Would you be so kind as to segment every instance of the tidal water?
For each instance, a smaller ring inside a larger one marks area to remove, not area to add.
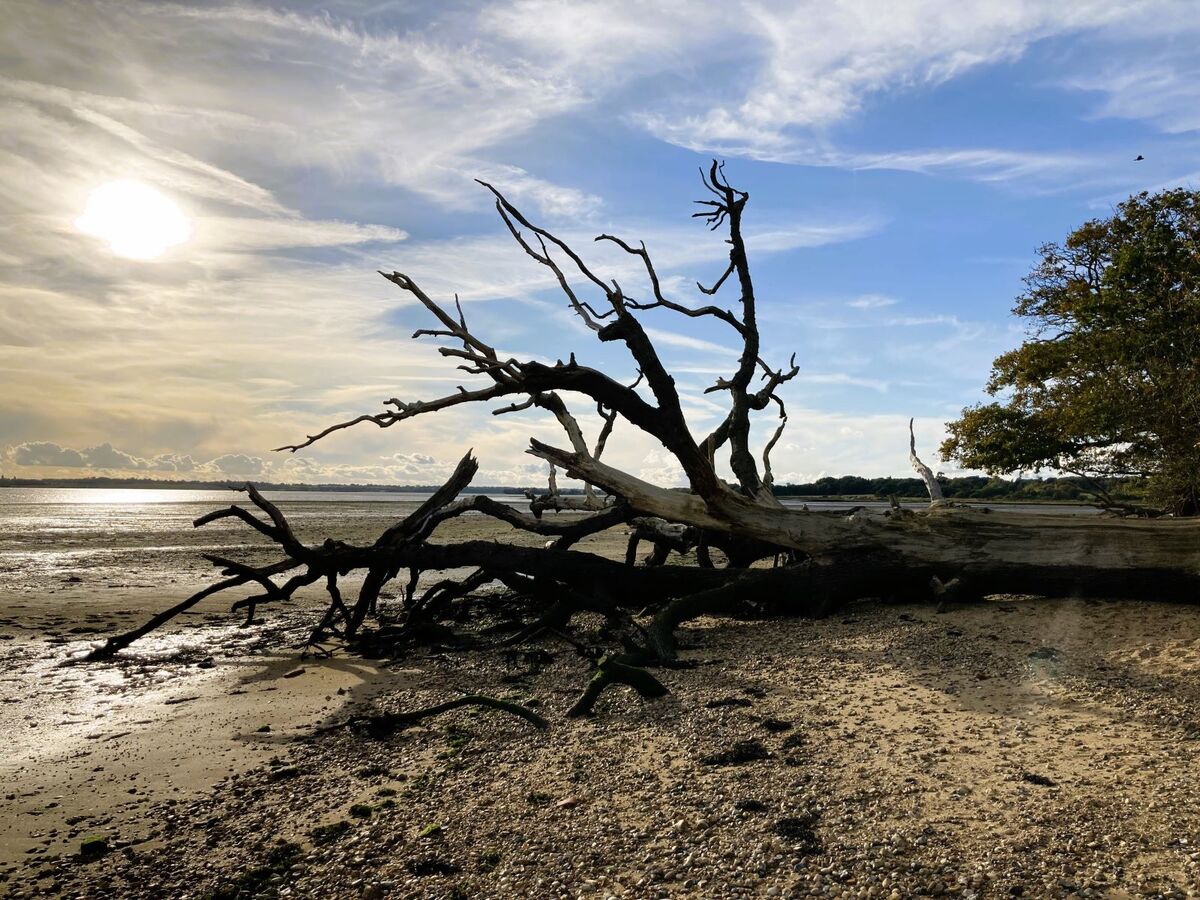
[[[225,555],[265,541],[237,520],[222,520],[198,529],[192,526],[195,519],[211,511],[234,504],[250,505],[246,495],[237,491],[209,490],[56,488],[0,488],[0,589],[17,581],[60,574],[66,577],[140,571],[206,572],[212,568],[198,556],[203,552]],[[411,493],[268,491],[264,494],[281,508],[302,540],[319,541],[329,536],[355,542],[372,539],[389,525],[414,510],[430,494]],[[518,495],[496,495],[495,499],[519,504],[524,499]]]
[[[242,524],[227,519],[196,530],[192,521],[211,510],[248,501],[242,492],[219,490],[51,488],[0,488],[0,588],[14,580],[42,577],[170,569],[180,572],[207,572],[210,566],[198,558],[204,552],[226,554],[263,541]],[[264,494],[279,505],[303,540],[318,541],[330,536],[354,542],[372,541],[386,526],[413,511],[429,493],[269,491]],[[1091,507],[1054,505],[1005,505],[1004,509],[1035,513],[1049,512],[1095,514]],[[853,506],[886,507],[884,502],[809,501],[809,510],[845,510]],[[494,499],[521,507],[526,501],[518,494],[494,494]],[[788,506],[800,506],[799,501],[785,500]]]

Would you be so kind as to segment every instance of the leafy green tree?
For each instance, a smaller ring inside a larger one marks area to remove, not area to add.
[[[1068,236],[1064,244],[1048,244],[1040,249],[1041,260],[1025,280],[1027,291],[1018,298],[1013,312],[1031,322],[1027,342],[995,359],[986,390],[999,401],[969,407],[949,428],[950,435],[941,448],[942,458],[992,473],[1050,468],[1091,478],[1102,495],[1102,479],[1137,477],[1145,480],[1149,496],[1165,510],[1180,515],[1200,514],[1200,192],[1176,188],[1155,194],[1141,193],[1120,204],[1112,218],[1090,221]]]

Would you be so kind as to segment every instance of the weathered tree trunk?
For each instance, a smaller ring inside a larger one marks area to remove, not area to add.
[[[1200,586],[1200,519],[1148,519],[1014,512],[938,504],[927,510],[857,511],[850,516],[761,505],[730,491],[707,503],[692,495],[656,487],[606,465],[534,442],[530,453],[553,461],[570,473],[621,495],[630,506],[667,520],[713,532],[734,534],[789,548],[830,563],[873,555],[878,566],[885,557],[912,569],[930,568],[944,575],[964,575],[992,593],[1015,591],[1044,594],[1098,591],[1113,595],[1162,599],[1191,599]]]
[[[534,408],[549,412],[563,428],[570,450],[531,440],[530,453],[550,463],[549,490],[531,497],[529,514],[481,497],[455,500],[479,466],[468,452],[448,481],[429,501],[364,548],[330,540],[312,548],[299,543],[282,512],[249,486],[249,498],[267,520],[235,505],[196,520],[197,527],[219,518],[234,517],[275,541],[283,559],[260,568],[209,556],[227,577],[140,628],[110,640],[90,657],[108,658],[175,614],[219,591],[255,583],[264,592],[235,603],[251,620],[258,605],[287,599],[302,587],[324,581],[331,600],[309,642],[361,640],[383,586],[407,571],[405,615],[371,634],[401,647],[428,635],[447,635],[450,617],[495,600],[476,596],[485,585],[500,584],[531,613],[504,646],[552,635],[568,640],[595,663],[595,675],[571,714],[589,712],[606,686],[623,683],[652,698],[663,685],[639,667],[677,665],[676,628],[699,615],[764,614],[819,615],[860,597],[965,598],[992,593],[1101,596],[1193,602],[1200,596],[1200,520],[1152,520],[990,511],[943,502],[935,475],[918,457],[910,424],[910,459],[932,495],[929,509],[828,513],[786,508],[772,495],[770,456],[788,419],[778,391],[800,371],[795,359],[775,370],[761,359],[755,296],[740,222],[749,195],[731,187],[715,161],[703,181],[712,196],[698,215],[714,228],[728,226],[729,266],[705,295],[715,295],[732,275],[739,291],[738,310],[683,304],[665,297],[648,251],[608,235],[599,236],[642,261],[652,298],[637,302],[612,281],[598,277],[565,242],[531,223],[495,189],[496,209],[521,249],[553,274],[572,309],[601,342],[623,342],[639,372],[629,386],[570,358],[554,364],[506,359],[469,330],[461,305],[452,313],[427,296],[411,277],[395,272],[384,276],[417,299],[441,324],[414,334],[449,340],[440,352],[489,384],[428,401],[388,400],[383,411],[334,425],[285,450],[297,451],[336,431],[367,422],[384,429],[419,415],[473,402],[506,401],[496,415]],[[719,320],[730,327],[743,344],[736,371],[707,390],[730,396],[728,416],[701,441],[691,434],[676,387],[636,314],[650,309]],[[688,492],[657,487],[601,461],[617,418],[656,439],[687,473]],[[487,515],[551,539],[543,549],[480,541],[437,545],[428,539],[440,523],[467,512]],[[625,563],[568,549],[581,538],[616,525],[632,529]],[[589,649],[568,634],[572,618],[586,611],[605,616],[615,647]],[[591,446],[558,391],[586,396],[604,423]],[[751,444],[751,415],[774,406],[778,423],[761,450],[761,474]],[[473,573],[464,580],[443,578],[418,598],[415,593],[419,573],[465,568]],[[338,580],[354,570],[367,573],[356,599],[343,602]],[[558,493],[557,470],[582,481],[586,492],[579,499]],[[732,485],[718,475],[717,454],[727,445]],[[578,294],[578,281],[603,298],[600,311]],[[648,565],[637,565],[637,548],[643,540],[653,546]],[[723,550],[729,565],[715,568],[708,548]],[[694,553],[700,565],[670,564],[672,557]],[[281,585],[273,577],[300,569]],[[566,258],[575,280],[559,265]]]

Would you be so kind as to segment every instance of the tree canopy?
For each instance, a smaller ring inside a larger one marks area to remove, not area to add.
[[[1098,480],[1095,489],[1103,494],[1102,479],[1132,477],[1145,478],[1150,495],[1164,510],[1184,516],[1200,513],[1200,192],[1175,188],[1155,194],[1143,192],[1121,203],[1110,218],[1090,221],[1069,235],[1063,244],[1050,243],[1040,248],[1040,261],[1025,279],[1026,291],[1017,298],[1013,313],[1031,322],[1027,341],[996,359],[986,388],[998,401],[965,408],[941,448],[943,458],[994,474],[1049,468]]]

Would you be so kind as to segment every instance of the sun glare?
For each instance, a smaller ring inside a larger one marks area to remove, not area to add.
[[[106,241],[115,255],[137,260],[150,260],[158,257],[169,248],[189,240],[192,232],[190,221],[173,201],[152,187],[133,180],[120,180],[107,183],[91,192],[84,211],[74,224],[80,231]]]

